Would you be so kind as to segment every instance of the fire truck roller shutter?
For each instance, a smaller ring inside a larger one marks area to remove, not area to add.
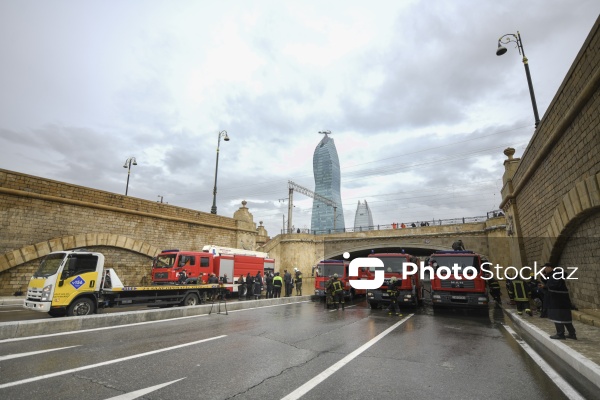
[[[234,278],[234,260],[232,259],[228,259],[222,258],[220,262],[219,278],[223,277],[226,273],[230,284],[231,283],[235,283],[239,277],[235,276]]]

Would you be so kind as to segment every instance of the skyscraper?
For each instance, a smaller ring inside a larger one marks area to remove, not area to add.
[[[354,225],[354,230],[356,231],[373,230],[373,220],[371,212],[366,200],[364,202],[362,205],[359,199],[355,216]]]
[[[335,230],[345,230],[345,224],[340,191],[341,181],[339,159],[333,139],[329,137],[330,131],[325,131],[323,139],[319,143],[316,148],[313,157],[313,170],[315,181],[315,193],[333,201],[337,203],[335,223]],[[326,233],[334,229],[334,208],[314,198],[311,221],[311,230],[317,233]]]

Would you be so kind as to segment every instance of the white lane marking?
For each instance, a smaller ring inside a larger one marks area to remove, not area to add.
[[[0,361],[3,361],[11,359],[29,356],[54,351],[72,348],[82,346],[80,345],[73,345],[75,346],[70,346],[58,348],[49,349],[45,350],[35,351],[30,352],[13,354],[5,356],[0,356]]]
[[[357,306],[355,305],[348,305],[350,306],[345,306],[345,308],[349,308]],[[339,309],[332,309],[334,310],[329,310],[329,312],[339,311],[337,310]]]
[[[583,400],[585,399],[546,362],[540,355],[523,340],[518,335],[511,327],[504,324],[502,325],[521,347],[538,365],[542,370],[556,385],[570,400]]]
[[[280,400],[294,400],[298,399],[311,390],[341,368],[377,342],[406,321],[415,314],[409,314],[407,317],[393,325],[342,359],[328,368],[320,374],[316,376]]]
[[[0,343],[12,342],[19,341],[52,337],[66,335],[70,335],[82,333],[86,333],[120,328],[124,328],[149,324],[160,323],[200,317],[208,317],[209,313],[197,315],[173,318],[160,320],[139,322],[130,324],[118,325],[96,328],[72,331],[55,333],[51,334],[23,337],[4,339],[0,340]],[[244,311],[265,308],[283,306],[287,305],[305,303],[311,301],[301,301],[297,302],[273,305],[228,311],[231,313],[238,311]]]
[[[37,381],[64,375],[95,368],[130,360],[163,352],[190,346],[226,337],[228,335],[223,335],[205,339],[203,339],[198,341],[187,343],[143,353],[103,362],[62,371],[25,379],[0,385],[0,389]]]
[[[143,389],[138,390],[133,392],[127,393],[107,399],[105,400],[131,400],[135,399],[144,395],[160,389],[164,387],[172,384],[181,380],[186,379],[184,378],[179,379],[161,384],[150,387]]]

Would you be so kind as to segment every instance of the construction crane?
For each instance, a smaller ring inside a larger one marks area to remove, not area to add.
[[[288,233],[291,233],[292,229],[292,221],[293,199],[293,195],[294,189],[300,193],[317,200],[329,206],[333,206],[334,212],[333,228],[335,232],[336,227],[337,207],[337,203],[306,188],[295,183],[291,181],[288,181],[289,198],[288,199]]]

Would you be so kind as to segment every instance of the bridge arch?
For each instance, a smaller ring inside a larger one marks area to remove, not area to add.
[[[104,233],[87,233],[89,234],[71,235],[63,236],[54,238],[34,244],[25,246],[0,255],[0,272],[15,268],[40,258],[54,251],[69,250],[79,248],[94,247],[103,246],[126,250],[151,258],[159,254],[160,250],[154,246],[145,241],[137,240],[127,236],[123,235]]]
[[[380,253],[385,252],[395,253],[399,252],[403,249],[408,254],[419,256],[427,256],[438,250],[448,250],[449,246],[438,244],[427,244],[412,242],[400,242],[392,244],[385,244],[373,246],[373,244],[369,245],[363,244],[354,245],[350,246],[344,251],[335,250],[326,251],[323,258],[327,259],[340,257],[343,253],[345,251],[348,251],[354,259],[356,253],[359,256],[365,256],[373,250]],[[318,259],[314,261],[316,263],[321,260]]]
[[[567,244],[570,238],[583,222],[600,212],[600,173],[599,173],[579,182],[567,193],[563,197],[554,212],[547,229],[546,238],[542,254],[542,259],[557,265],[563,250]]]

